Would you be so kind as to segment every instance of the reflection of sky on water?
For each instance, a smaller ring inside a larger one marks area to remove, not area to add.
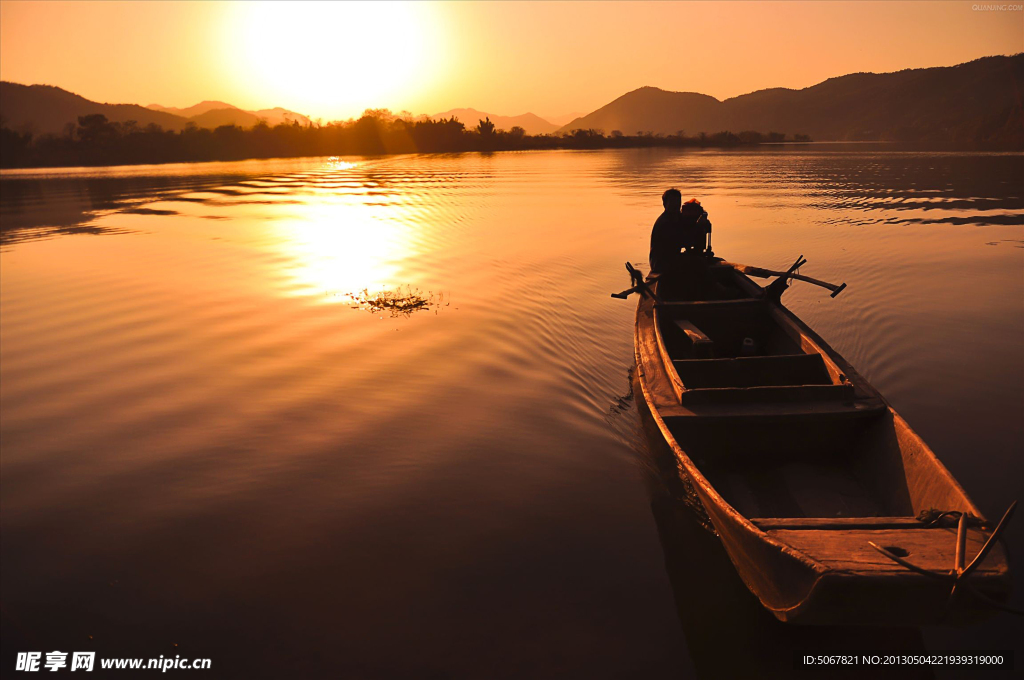
[[[451,675],[500,677],[509,667],[493,660],[515,658],[517,677],[549,671],[555,647],[568,675],[675,677],[715,666],[714,635],[694,631],[704,612],[683,610],[685,641],[665,565],[702,557],[657,535],[676,523],[655,512],[636,466],[645,464],[626,377],[632,362],[633,303],[608,298],[628,284],[623,261],[644,262],[662,191],[671,184],[702,200],[715,226],[714,249],[729,260],[783,269],[802,252],[807,275],[850,284],[839,299],[809,285],[790,288],[784,301],[868,377],[933,447],[986,513],[997,515],[1021,493],[1022,313],[1021,195],[1022,155],[889,154],[872,151],[686,152],[647,150],[411,156],[326,163],[323,159],[35,174],[0,174],[2,435],[4,611],[36,638],[73,648],[80,632],[153,651],[153,639],[216,647],[209,655],[244,677],[294,675],[293,659],[310,659],[312,678],[337,657],[353,660],[353,674],[421,677],[439,668]],[[961,647],[1005,648],[1013,630],[1006,624],[955,632]],[[757,620],[725,606],[713,630],[757,637],[766,631]],[[252,653],[283,620],[290,627],[258,661]],[[118,600],[101,587],[116,577],[132,595]],[[703,600],[684,597],[679,606],[721,599],[710,580]],[[1022,524],[1009,528],[1011,549],[1024,546]],[[950,639],[928,631],[929,650]]]

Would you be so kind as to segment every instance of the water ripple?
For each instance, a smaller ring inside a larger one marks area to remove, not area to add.
[[[587,641],[637,634],[653,655],[678,646],[675,612],[634,451],[641,445],[629,391],[634,303],[608,298],[628,283],[622,263],[645,261],[662,191],[670,185],[702,200],[715,226],[714,250],[734,261],[783,269],[802,252],[806,274],[850,285],[835,301],[809,286],[793,286],[784,300],[878,387],[939,452],[968,489],[998,506],[1018,492],[1021,439],[1012,428],[1022,410],[1022,249],[1024,155],[934,154],[803,149],[770,152],[682,152],[671,150],[425,155],[328,161],[316,159],[0,175],[0,415],[5,579],[17,579],[14,605],[22,621],[62,611],[79,634],[96,623],[64,608],[69,600],[118,620],[176,621],[175,635],[201,621],[292,621],[305,639],[320,634],[403,648],[440,624],[448,640],[466,632],[450,615],[452,592],[485,592],[478,605],[532,630],[536,611],[564,598],[557,630],[581,631]],[[112,604],[105,586],[115,578],[132,581],[132,605]],[[405,636],[380,623],[381,610],[402,611],[414,631]],[[622,594],[584,611],[594,592]],[[237,603],[257,601],[267,613],[241,612]],[[1007,473],[993,480],[978,457]],[[489,616],[462,602],[474,620]]]

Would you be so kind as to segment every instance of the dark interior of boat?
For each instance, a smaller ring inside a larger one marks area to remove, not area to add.
[[[658,282],[657,291],[662,300],[655,308],[655,318],[665,350],[682,384],[681,405],[710,417],[679,417],[668,423],[677,441],[728,502],[746,517],[875,517],[912,516],[934,499],[924,496],[912,499],[903,462],[904,449],[913,443],[902,440],[884,403],[865,394],[820,347],[760,294],[760,288],[731,270],[716,271],[713,267]]]
[[[748,517],[880,517],[915,516],[919,510],[911,497],[902,464],[901,448],[888,413],[877,413],[857,419],[823,418],[805,422],[746,424],[742,428],[704,427],[691,423],[672,428],[677,441],[721,495],[739,512]]]

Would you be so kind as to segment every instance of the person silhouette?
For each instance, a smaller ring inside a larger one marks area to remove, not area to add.
[[[679,238],[681,246],[685,251],[685,255],[704,255],[707,243],[707,237],[711,232],[711,224],[706,213],[698,199],[692,198],[680,207],[680,213],[679,227],[680,233]]]
[[[673,187],[663,192],[662,199],[664,211],[657,219],[652,229],[649,262],[651,273],[662,273],[673,270],[680,257],[682,246],[680,223],[680,211],[682,204],[681,192]]]

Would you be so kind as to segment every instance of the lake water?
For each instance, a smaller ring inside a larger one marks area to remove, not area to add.
[[[667,186],[700,198],[712,217],[715,252],[733,261],[783,269],[803,253],[805,274],[850,285],[839,298],[799,283],[784,301],[859,369],[923,436],[987,515],[997,517],[1024,489],[1024,155],[922,153],[814,145],[763,151],[610,150],[321,159],[4,173],[0,182],[0,375],[4,669],[16,651],[97,651],[100,656],[211,657],[214,677],[515,678],[731,676],[754,648],[749,668],[791,669],[792,650],[808,644],[848,647],[843,631],[803,633],[765,621],[699,532],[690,539],[651,489],[658,485],[630,391],[634,303],[608,297],[629,285],[623,262],[646,264],[649,234]],[[1024,637],[1018,618],[1000,615],[974,627],[901,632],[908,643],[928,650],[1017,648]],[[1011,553],[1024,554],[1024,515],[1008,534]],[[1024,586],[1024,563],[1016,563],[1017,604]]]

